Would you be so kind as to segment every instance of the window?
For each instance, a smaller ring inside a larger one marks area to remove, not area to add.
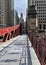
[[[44,21],[44,18],[43,19]]]
[[[45,29],[45,23],[43,26],[43,29]]]
[[[33,25],[33,23],[30,24]]]
[[[42,29],[42,25],[40,23],[39,28],[40,29]]]

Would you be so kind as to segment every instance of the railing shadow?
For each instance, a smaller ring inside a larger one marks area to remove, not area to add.
[[[28,58],[28,65],[32,65],[31,56],[29,46],[28,42],[27,44],[27,48]]]

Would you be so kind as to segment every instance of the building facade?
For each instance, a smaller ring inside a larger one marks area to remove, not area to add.
[[[19,24],[19,18],[18,13],[19,12],[15,11],[16,15],[16,24]]]
[[[14,10],[14,0],[0,0],[0,28],[4,27],[11,26],[15,25],[15,21],[16,23],[15,18],[15,11],[14,13],[13,22],[12,19],[12,10]]]
[[[10,11],[9,8],[10,8],[9,5],[9,3],[10,5],[9,0],[0,0],[0,27],[4,27],[8,26],[9,23],[8,23],[10,19],[9,16]]]
[[[14,4],[14,0],[11,0],[11,19],[12,25],[16,25],[16,12]]]
[[[24,22],[23,13],[21,13],[20,18],[20,29],[21,27],[20,32],[22,34],[23,34]]]
[[[29,34],[29,32],[35,33],[36,31],[37,33],[38,23],[37,12],[34,5],[30,5],[32,6],[29,6],[28,11],[27,17],[28,15],[27,19],[28,17],[27,26],[28,30],[27,28]]]
[[[29,6],[33,4],[36,6],[38,14],[38,23],[39,27],[38,28],[39,32],[45,32],[46,28],[46,0],[32,0],[34,1],[30,0],[29,0],[28,5]]]

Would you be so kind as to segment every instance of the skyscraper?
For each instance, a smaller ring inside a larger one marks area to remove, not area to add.
[[[16,25],[16,13],[14,4],[14,0],[11,0],[11,19],[12,25]]]
[[[45,32],[46,26],[46,0],[32,0],[34,1],[30,0],[29,1],[31,2],[28,2],[28,6],[32,5],[33,4],[36,6],[38,14],[38,21],[39,29],[38,27],[40,33],[41,32]]]
[[[20,30],[22,31],[20,31],[22,35],[23,33],[24,24],[23,13],[21,13],[20,20],[20,25],[21,29]]]
[[[8,23],[10,19],[9,18],[9,11],[10,13],[9,7],[10,9],[9,4],[10,4],[9,0],[0,0],[0,27],[3,27],[8,26],[9,23]]]
[[[14,0],[0,0],[0,27],[2,27],[13,26],[15,23],[15,19],[14,17],[14,21],[11,21],[11,17],[12,19],[11,15],[12,13],[11,12],[14,8]],[[15,17],[15,15],[13,16]]]

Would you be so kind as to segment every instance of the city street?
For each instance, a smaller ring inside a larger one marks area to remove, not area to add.
[[[13,39],[15,40],[9,44],[0,51],[0,65],[40,65],[40,64],[36,55],[33,48],[32,49],[31,44],[27,36],[25,35],[21,35],[23,36],[18,36],[18,38],[17,39]],[[4,46],[5,46],[5,45],[4,44]]]

